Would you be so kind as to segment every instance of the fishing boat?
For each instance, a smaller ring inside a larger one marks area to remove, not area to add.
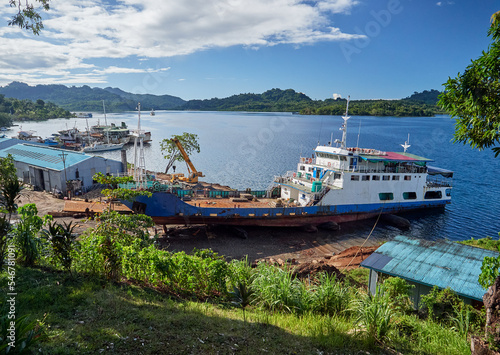
[[[123,148],[124,144],[122,142],[121,144],[105,143],[96,142],[84,148],[83,150],[85,153],[89,153],[107,151],[119,150]]]
[[[433,160],[412,154],[407,151],[410,146],[408,140],[403,146],[404,152],[388,152],[370,148],[350,147],[346,144],[349,100],[341,128],[343,138],[327,145],[318,145],[310,157],[300,157],[295,171],[290,171],[275,178],[272,185],[265,191],[250,191],[246,193],[234,191],[200,191],[195,185],[192,189],[171,187],[166,191],[156,191],[149,197],[140,196],[129,206],[134,210],[150,216],[158,224],[195,224],[268,226],[283,227],[319,225],[331,222],[339,223],[370,218],[382,214],[392,214],[411,210],[444,207],[451,202],[451,193],[453,172],[427,165]]]
[[[107,127],[103,129],[106,138],[106,142],[98,141],[93,142],[82,150],[86,153],[102,152],[105,151],[121,150],[126,143],[114,143],[110,142],[110,127],[107,126],[106,114],[105,105],[103,99],[103,109],[105,122],[105,126],[97,126],[102,127]],[[90,134],[93,130],[88,130]],[[92,126],[95,128],[96,126]],[[87,123],[88,126],[88,120]],[[99,138],[102,139],[102,137]]]

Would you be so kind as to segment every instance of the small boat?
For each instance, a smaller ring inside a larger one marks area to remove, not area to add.
[[[454,172],[426,165],[433,161],[407,152],[408,142],[403,145],[404,152],[387,152],[376,149],[346,146],[349,99],[342,126],[342,139],[326,145],[318,145],[311,156],[300,157],[296,170],[277,177],[266,191],[205,191],[185,183],[182,187],[169,185],[152,187],[152,197],[140,196],[128,206],[149,216],[158,224],[198,224],[281,227],[314,226],[325,224],[362,220],[380,215],[420,209],[443,208],[451,202],[452,177]]]
[[[92,143],[88,146],[82,150],[86,153],[90,153],[108,151],[121,150],[126,143],[110,143],[110,127],[107,126],[106,115],[105,104],[103,99],[103,107],[105,122],[105,128],[101,129],[103,130],[107,140],[107,143],[99,142],[99,141]],[[103,127],[102,125],[98,127]],[[91,131],[89,129],[89,134]],[[87,123],[88,125],[88,120]],[[97,126],[92,126],[95,127]]]
[[[155,116],[155,113],[154,108],[153,108],[150,113],[151,116]]]
[[[122,149],[124,145],[123,143],[119,144],[107,143],[102,143],[96,142],[84,148],[83,151],[86,153],[90,153],[106,151],[111,151],[118,150]]]
[[[78,118],[91,118],[93,117],[92,113],[80,113],[82,112],[78,113],[74,112],[73,114]]]

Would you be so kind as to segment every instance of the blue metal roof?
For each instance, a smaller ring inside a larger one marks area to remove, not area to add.
[[[9,154],[11,154],[15,161],[22,162],[27,164],[45,168],[58,171],[64,170],[64,165],[66,168],[92,158],[92,156],[77,152],[28,144],[16,144],[16,145],[0,150],[0,157],[4,158]],[[63,163],[63,153],[65,156],[65,163]]]
[[[383,273],[402,278],[419,284],[423,284],[431,287],[435,285],[443,289],[449,286],[456,294],[481,301],[486,290],[479,285],[478,280],[484,256],[497,257],[500,253],[448,241],[428,241],[402,236],[398,236],[377,249],[372,255],[362,262],[361,266]]]

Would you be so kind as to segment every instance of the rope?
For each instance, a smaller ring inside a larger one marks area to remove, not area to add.
[[[384,204],[381,209],[374,225],[369,234],[363,243],[359,248],[355,255],[351,260],[348,265],[343,267],[342,271],[346,271],[344,270],[349,267],[354,260],[358,255],[362,248],[364,246],[371,236],[378,223],[384,208],[385,202],[384,200]]]

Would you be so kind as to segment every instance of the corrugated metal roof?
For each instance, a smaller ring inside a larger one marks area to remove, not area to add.
[[[16,145],[0,150],[0,157],[4,158],[9,154],[11,154],[15,161],[22,162],[27,164],[54,170],[60,171],[64,170],[64,164],[67,168],[93,157],[82,153],[34,145],[28,144],[16,144]],[[63,163],[62,154],[65,154],[65,163]]]
[[[385,152],[385,155],[360,154],[359,156],[364,160],[368,160],[374,162],[378,161],[383,162],[430,162],[434,161],[434,160],[419,156],[410,153],[402,152]]]
[[[484,256],[497,257],[500,253],[448,241],[428,241],[402,236],[398,236],[377,249],[372,255],[362,262],[361,266],[390,275],[397,276],[421,284],[443,288],[449,287],[458,294],[473,299],[482,300],[485,290],[477,283]]]

